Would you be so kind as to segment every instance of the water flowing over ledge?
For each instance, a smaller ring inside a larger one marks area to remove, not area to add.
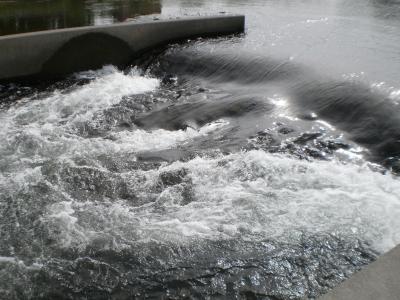
[[[77,73],[64,79],[37,85],[14,83],[0,85],[0,252],[0,299],[88,299],[131,298],[290,299],[316,298],[330,290],[398,243],[399,185],[400,162],[398,78],[400,74],[398,20],[395,2],[344,0],[330,2],[268,1],[206,1],[204,7],[195,7],[196,0],[180,2],[164,0],[162,10],[164,17],[201,12],[223,12],[227,4],[231,12],[247,14],[246,34],[209,39],[196,39],[145,53],[122,70],[113,65]]]
[[[150,295],[157,297],[159,288],[177,296],[183,293],[210,295],[266,294],[292,298],[318,295],[399,242],[397,231],[400,206],[398,179],[389,174],[382,174],[362,158],[344,157],[353,150],[350,142],[329,144],[336,129],[323,122],[317,126],[326,134],[290,136],[296,132],[278,122],[286,119],[288,102],[276,96],[249,99],[236,95],[214,94],[182,81],[183,86],[169,75],[157,77],[155,68],[163,68],[163,64],[156,62],[146,71],[136,67],[123,72],[112,66],[75,74],[66,87],[31,93],[0,111],[0,119],[5,129],[0,133],[3,142],[0,146],[1,240],[0,276],[5,286],[1,287],[7,297],[16,297],[18,283],[32,288],[23,293],[26,298],[42,293],[46,297],[78,298],[88,293],[85,273],[88,269],[97,274],[93,289],[100,295],[120,294],[124,297]],[[303,147],[318,140],[322,151],[335,149],[327,160],[309,156]],[[270,131],[261,132],[249,122],[249,116],[258,122],[269,116]],[[176,125],[168,126],[166,120],[177,113]],[[74,284],[65,271],[79,277]],[[18,281],[8,274],[22,274]],[[180,95],[184,85],[188,95]],[[39,282],[48,283],[49,288],[43,288]],[[281,145],[273,140],[280,135]]]

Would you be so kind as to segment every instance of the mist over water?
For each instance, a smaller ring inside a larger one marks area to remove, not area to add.
[[[9,299],[217,299],[289,299],[316,298],[399,243],[400,184],[398,175],[400,170],[400,111],[399,3],[395,1],[283,1],[162,1],[161,17],[228,12],[247,14],[246,35],[190,41],[146,54],[124,70],[109,66],[72,75],[63,81],[38,85],[7,84],[0,87],[0,298]]]

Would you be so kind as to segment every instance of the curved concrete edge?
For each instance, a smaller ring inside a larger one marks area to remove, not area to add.
[[[380,299],[385,300],[400,300],[400,245],[380,257],[374,262],[364,268],[326,294],[320,297],[319,300],[376,300]]]
[[[4,82],[25,79],[32,79],[51,78],[90,68],[99,68],[106,64],[112,64],[123,65],[147,50],[173,42],[184,40],[189,38],[217,36],[240,33],[244,32],[245,22],[245,17],[241,15],[222,15],[224,16],[192,17],[169,20],[139,21],[122,23],[104,26],[94,26],[54,30],[5,36],[0,37],[0,82]]]

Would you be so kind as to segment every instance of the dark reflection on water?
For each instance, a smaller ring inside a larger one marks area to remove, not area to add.
[[[127,19],[142,15],[152,14],[161,12],[161,5],[159,0],[121,0],[115,1],[109,0],[97,1],[67,0],[35,1],[26,1],[22,0],[12,1],[0,1],[0,35],[12,34],[25,32],[91,25],[98,25],[124,21]]]

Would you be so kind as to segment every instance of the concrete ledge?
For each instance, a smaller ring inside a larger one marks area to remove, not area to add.
[[[204,17],[195,17],[179,19],[120,23],[106,26],[95,26],[46,31],[5,36],[0,37],[0,81],[9,81],[25,79],[32,79],[51,78],[63,76],[73,72],[99,68],[106,64],[125,65],[141,53],[154,47],[189,38],[214,36],[240,33],[244,32],[245,17],[240,15],[225,15],[227,16]]]
[[[330,292],[318,299],[321,300],[400,300],[400,246],[398,246],[382,256],[365,268],[355,274],[349,279],[345,281]]]

